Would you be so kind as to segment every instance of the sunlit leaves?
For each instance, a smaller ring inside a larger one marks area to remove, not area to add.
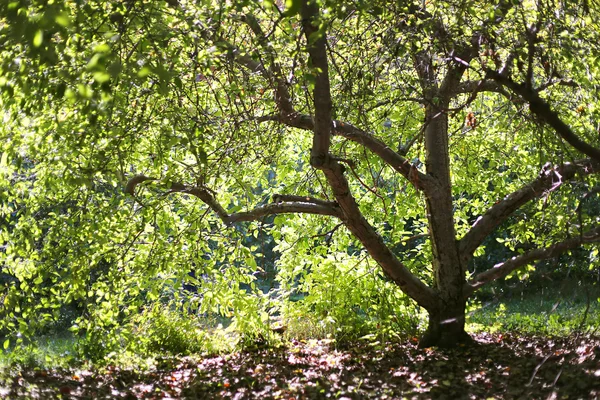
[[[42,44],[44,35],[42,30],[38,30],[35,34],[33,40],[33,46],[36,47],[40,47]]]
[[[7,305],[16,306],[18,289],[34,300],[12,308],[8,327],[15,328],[26,313],[49,312],[56,304],[85,302],[90,319],[78,322],[93,343],[117,347],[117,325],[148,303],[187,296],[181,293],[182,282],[192,282],[198,287],[199,311],[232,317],[235,327],[255,333],[266,326],[265,310],[281,307],[284,315],[297,318],[316,309],[328,333],[345,318],[365,327],[379,317],[390,328],[399,324],[390,317],[411,310],[405,299],[365,255],[360,244],[332,218],[278,215],[257,225],[226,227],[202,203],[188,193],[170,193],[172,181],[209,189],[230,214],[270,203],[273,194],[295,194],[333,200],[322,173],[309,167],[311,133],[283,126],[277,119],[278,84],[287,89],[297,112],[310,115],[316,72],[307,60],[299,18],[300,0],[281,2],[217,2],[167,7],[163,2],[94,2],[9,3],[1,34],[9,45],[1,49],[0,83],[4,113],[0,145],[2,211],[11,233],[1,236],[6,250],[0,256],[21,281],[6,298]],[[599,58],[586,48],[597,42],[592,19],[581,21],[575,10],[559,10],[566,18],[538,12],[534,3],[518,4],[497,26],[498,8],[477,2],[453,3],[431,1],[395,3],[323,4],[319,33],[308,40],[327,38],[335,118],[351,123],[381,139],[393,151],[413,143],[405,157],[424,173],[428,155],[422,142],[424,93],[414,71],[416,51],[432,52],[430,71],[441,81],[457,50],[470,42],[472,33],[481,29],[481,54],[472,60],[464,79],[481,80],[483,67],[498,67],[514,50],[513,77],[523,82],[527,71],[522,22],[541,21],[533,69],[535,86],[549,84],[543,96],[554,102],[566,121],[597,142],[596,88]],[[576,156],[531,116],[525,103],[484,92],[473,98],[467,93],[458,97],[449,110],[439,110],[450,117],[450,160],[456,233],[460,239],[487,209],[535,177],[545,161],[560,162]],[[423,195],[393,169],[361,145],[334,136],[331,154],[355,162],[346,175],[363,214],[407,267],[425,281],[430,283],[432,252],[427,226],[427,207]],[[575,202],[562,187],[515,214],[497,233],[498,238],[475,253],[489,266],[500,251],[520,253],[547,240],[580,234]],[[280,298],[305,297],[305,303],[281,303],[270,309],[272,300],[257,293],[255,278],[265,272],[263,241],[275,240]],[[137,188],[134,199],[121,191],[130,176],[144,174],[157,179]],[[421,7],[447,25],[443,37],[431,18],[418,18]],[[598,183],[589,178],[571,193],[582,194]],[[560,76],[576,78],[579,87],[549,81]],[[466,112],[475,112],[479,126],[464,127]],[[586,207],[580,215],[587,221],[598,213]],[[273,72],[272,77],[261,76],[261,69]],[[102,336],[108,331],[115,335],[109,340]]]
[[[285,5],[285,15],[288,16],[294,16],[294,15],[299,13],[301,8],[302,2],[302,0],[286,0]]]

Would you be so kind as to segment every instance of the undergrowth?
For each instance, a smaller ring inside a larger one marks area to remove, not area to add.
[[[67,333],[40,337],[17,346],[12,346],[0,353],[0,374],[22,369],[71,368],[85,363],[97,366],[115,365],[138,369],[150,368],[165,357],[177,357],[190,355],[205,356],[220,353],[229,353],[239,350],[251,350],[257,346],[276,346],[293,339],[332,339],[339,343],[354,341],[361,337],[380,342],[402,340],[416,335],[415,324],[423,324],[425,315],[366,315],[358,309],[327,313],[311,313],[311,308],[315,305],[298,303],[294,313],[290,309],[285,315],[267,325],[268,329],[248,335],[231,329],[230,321],[221,317],[189,314],[179,309],[158,304],[145,310],[121,328],[129,333],[112,341],[121,344],[94,360],[89,354],[95,346],[100,347],[105,341],[90,344],[90,338]],[[594,334],[600,334],[600,293],[597,287],[590,290],[575,290],[558,300],[552,291],[534,291],[511,297],[505,296],[496,301],[473,303],[467,320],[467,329],[471,332],[514,332],[529,335],[564,336],[578,332]],[[389,319],[379,321],[382,316]]]

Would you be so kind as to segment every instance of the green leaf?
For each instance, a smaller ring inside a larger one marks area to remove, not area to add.
[[[94,73],[93,77],[95,81],[101,84],[110,80],[110,75],[104,72],[99,71],[99,72]]]
[[[38,30],[35,34],[33,40],[33,46],[36,47],[36,48],[41,46],[43,42],[43,32],[42,30]]]
[[[284,14],[289,17],[295,15],[300,12],[300,10],[302,2],[301,0],[286,0],[285,6],[285,10]]]
[[[95,53],[88,62],[86,66],[87,71],[88,70],[92,70],[98,66],[100,61],[102,57],[102,55],[98,53]]]
[[[103,43],[96,45],[93,50],[96,53],[105,53],[110,51],[110,45],[106,43]]]
[[[250,267],[254,269],[258,268],[257,267],[256,261],[255,261],[254,257],[250,256],[245,259],[245,263]]]
[[[138,77],[143,78],[147,77],[152,71],[149,67],[145,66],[144,66],[137,72]]]
[[[6,339],[3,344],[3,347],[5,350],[8,349],[8,348],[10,344],[10,339]]]
[[[62,13],[58,15],[55,18],[56,23],[64,27],[68,27],[70,24],[71,23],[69,17],[66,13]]]

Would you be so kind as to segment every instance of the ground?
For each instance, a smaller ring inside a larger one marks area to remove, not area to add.
[[[363,341],[351,347],[338,348],[330,341],[293,341],[286,347],[277,349],[257,348],[249,351],[197,359],[186,357],[161,358],[154,368],[144,372],[137,372],[110,367],[101,371],[79,370],[25,370],[4,379],[0,392],[0,398],[57,398],[89,399],[110,398],[140,399],[181,398],[216,399],[220,398],[247,399],[399,399],[403,398],[466,399],[470,398],[587,399],[600,398],[600,338],[578,336],[556,339],[495,334],[478,334],[476,346],[454,350],[418,349],[414,341],[383,345]]]

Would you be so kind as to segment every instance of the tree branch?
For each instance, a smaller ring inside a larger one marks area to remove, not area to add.
[[[135,190],[138,184],[151,180],[155,180],[156,179],[152,178],[142,175],[136,175],[131,178],[128,181],[124,189],[124,192],[132,196],[135,196]]]
[[[417,189],[422,190],[433,186],[433,179],[415,169],[408,160],[390,148],[384,143],[372,135],[346,122],[336,120],[328,123],[334,127],[330,134],[341,136],[364,146],[379,156],[395,170],[399,172],[412,183]],[[273,76],[276,72],[268,70],[261,64],[247,56],[237,55],[235,59],[237,63],[253,72],[261,74],[267,80],[277,79],[276,100],[278,113],[259,117],[254,120],[261,122],[271,121],[282,123],[287,126],[315,132],[315,116],[297,113],[293,108],[288,88],[282,78]],[[226,42],[222,41],[232,54],[240,54],[234,46]],[[322,111],[322,107],[316,106],[315,109]],[[327,59],[325,54],[325,66],[327,63]],[[254,32],[260,35],[260,30]],[[324,96],[330,95],[327,91]],[[321,139],[325,136],[321,135]]]
[[[280,214],[301,213],[334,216],[340,218],[342,217],[338,206],[328,206],[320,204],[316,204],[311,202],[283,202],[285,203],[270,204],[256,208],[250,211],[231,214],[225,222],[229,224],[246,221],[254,221],[259,220],[266,216]]]
[[[552,167],[548,164],[544,167],[537,178],[520,189],[508,195],[489,209],[486,213],[479,217],[467,234],[459,242],[459,250],[461,259],[465,265],[472,256],[473,252],[480,246],[484,239],[524,204],[549,192],[557,189],[577,174],[586,175],[600,172],[600,164],[588,159],[587,159]]]
[[[273,203],[290,202],[298,202],[307,203],[305,202],[331,207],[338,207],[337,203],[320,199],[315,198],[308,196],[304,196],[280,194],[273,195]]]
[[[504,90],[503,86],[492,80],[484,80],[471,80],[459,83],[454,90],[454,94],[474,93],[483,92],[492,92],[499,93],[503,95],[508,98],[510,97],[508,93]]]
[[[312,166],[318,169],[322,169],[328,166],[329,162],[329,151],[332,127],[332,103],[330,89],[327,52],[327,40],[325,31],[320,30],[318,18],[319,12],[317,4],[312,0],[304,0],[302,4],[302,24],[307,44],[307,50],[309,54],[309,60],[312,65],[315,76],[315,83],[313,93],[314,104],[315,110],[313,143],[311,150],[311,157],[310,162]]]
[[[510,100],[511,96],[504,88],[501,84],[493,80],[481,79],[483,80],[471,80],[463,82],[457,85],[454,91],[454,94],[460,94],[471,93],[475,94],[481,92],[492,92],[501,94]],[[576,87],[578,86],[576,82],[570,79],[552,79],[537,88],[537,91],[540,92],[554,85],[557,85],[569,87]]]
[[[364,217],[351,193],[348,182],[343,173],[342,167],[337,159],[328,154],[330,137],[333,130],[337,128],[331,118],[331,108],[332,104],[329,86],[328,65],[325,39],[326,31],[320,31],[318,26],[314,25],[315,19],[319,14],[316,3],[310,0],[305,0],[302,5],[303,28],[308,44],[308,50],[313,67],[318,71],[315,82],[314,97],[315,119],[298,118],[303,126],[312,125],[314,136],[311,157],[311,164],[323,172],[341,209],[343,215],[342,220],[348,229],[364,246],[370,255],[382,268],[385,273],[409,296],[421,306],[429,310],[437,307],[439,299],[436,293],[413,274],[404,266],[385,244],[382,238]]]
[[[269,74],[267,70],[263,71],[263,75],[266,77],[271,76],[275,81],[275,102],[282,113],[291,114],[295,113],[293,106],[287,84],[281,70],[280,66],[271,55],[272,54],[272,50],[268,48],[268,37],[262,30],[259,23],[254,16],[250,14],[246,14],[242,18],[248,25],[257,37],[260,44],[267,51],[271,51],[270,57],[272,66]]]
[[[517,94],[530,104],[530,111],[534,114],[541,120],[545,122],[549,125],[566,141],[573,147],[582,153],[600,162],[600,149],[589,144],[578,137],[564,121],[560,118],[556,112],[552,110],[549,104],[541,98],[535,90],[523,84],[519,84],[515,82],[509,77],[504,76],[497,72],[492,70],[487,70],[487,76],[493,79],[500,84],[510,89]]]
[[[418,190],[426,190],[433,189],[434,182],[431,177],[419,171],[413,167],[410,161],[392,149],[375,136],[349,123],[337,120],[332,121],[333,129],[332,134],[336,136],[340,136],[364,146],[377,155],[392,168],[401,174],[413,184]],[[270,121],[283,123],[288,126],[305,130],[313,131],[314,127],[314,121],[312,116],[305,114],[296,114],[290,118],[284,118],[280,115],[270,115],[259,117],[256,120],[260,122]]]
[[[334,135],[343,137],[356,143],[363,145],[377,155],[392,168],[401,174],[413,184],[417,189],[426,191],[433,190],[435,186],[435,182],[432,177],[421,172],[412,165],[410,161],[393,150],[383,142],[373,135],[366,132],[351,124],[336,120],[334,123]]]
[[[545,248],[536,249],[521,255],[513,257],[509,260],[495,265],[493,268],[479,274],[464,285],[463,292],[464,296],[467,297],[484,285],[495,280],[506,276],[513,271],[534,261],[546,259],[555,257],[567,251],[578,247],[585,243],[600,242],[600,225],[580,236],[562,241]]]
[[[166,193],[183,193],[192,195],[203,201],[227,226],[238,222],[257,221],[267,216],[282,214],[298,213],[324,215],[342,218],[341,211],[337,203],[309,197],[285,195],[277,195],[273,196],[273,203],[257,207],[249,211],[229,214],[216,199],[209,189],[204,187],[189,186],[176,182],[170,184],[170,190]],[[128,189],[143,181],[156,180],[142,175],[137,175],[130,179],[127,184],[125,192],[133,196],[133,191]]]

